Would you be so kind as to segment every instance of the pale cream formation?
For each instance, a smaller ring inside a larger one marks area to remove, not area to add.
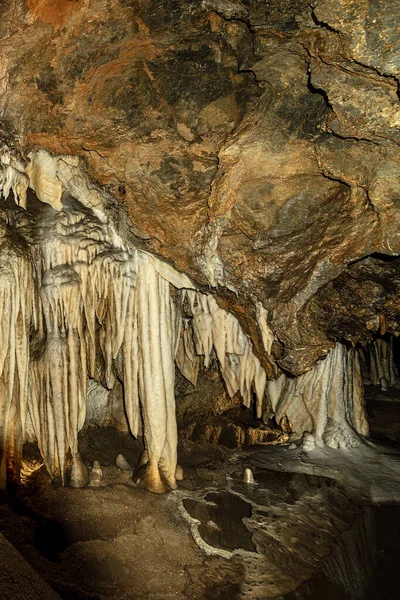
[[[329,352],[326,358],[318,363],[313,369],[296,378],[289,378],[283,374],[275,381],[268,381],[267,393],[278,422],[286,414],[296,434],[304,434],[303,444],[309,450],[316,446],[328,446],[334,448],[354,447],[360,444],[360,435],[368,436],[368,425],[365,413],[363,386],[357,351],[353,348],[347,350],[343,344],[336,344],[335,348]]]
[[[22,445],[27,417],[29,353],[29,340],[34,284],[32,267],[27,249],[19,240],[14,238],[11,229],[4,221],[0,221],[0,488],[5,488],[7,469],[11,476],[20,468]]]
[[[187,319],[184,325],[183,333],[177,355],[177,364],[183,374],[190,381],[195,384],[198,370],[198,356],[202,356],[205,368],[209,368],[211,357],[214,350],[228,393],[232,397],[239,391],[245,406],[250,407],[255,393],[257,417],[262,417],[263,401],[266,383],[266,373],[259,360],[254,353],[251,341],[244,333],[237,319],[230,313],[219,307],[213,296],[192,290],[187,290],[186,294],[189,301],[192,319]]]

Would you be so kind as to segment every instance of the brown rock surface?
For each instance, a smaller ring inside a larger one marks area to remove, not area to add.
[[[131,232],[149,249],[173,262],[201,286],[214,285],[220,302],[235,312],[261,354],[253,300],[258,299],[270,310],[271,325],[281,343],[274,346],[279,365],[296,375],[309,368],[339,337],[358,341],[361,315],[351,313],[358,326],[321,325],[325,318],[313,296],[347,269],[349,264],[375,252],[394,256],[400,252],[399,219],[399,163],[398,30],[399,2],[372,0],[322,0],[306,1],[150,0],[34,0],[22,1],[5,0],[0,7],[0,124],[4,141],[18,145],[24,153],[40,146],[54,153],[78,155],[87,172],[117,198],[129,215]],[[335,294],[335,314],[353,309],[339,306],[344,296]],[[391,292],[391,314],[398,305],[398,284]],[[384,312],[387,302],[383,297],[379,309]],[[359,287],[365,285],[359,269]]]

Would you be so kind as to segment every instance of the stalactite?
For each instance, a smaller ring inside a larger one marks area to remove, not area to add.
[[[138,341],[140,349],[138,364],[138,379],[144,425],[145,442],[148,455],[147,471],[144,481],[146,487],[157,492],[164,491],[166,485],[172,488],[176,488],[175,472],[177,464],[177,428],[175,415],[174,372],[175,326],[170,304],[169,283],[156,272],[149,258],[143,254],[140,259],[137,287]]]
[[[53,474],[59,469],[63,478],[66,468],[66,456],[71,453],[74,465],[79,463],[77,436],[85,418],[86,370],[92,378],[96,376],[96,344],[100,348],[104,363],[104,376],[107,387],[111,389],[114,384],[113,364],[121,351],[123,359],[124,401],[129,424],[133,435],[138,435],[140,420],[140,404],[145,426],[144,434],[149,464],[144,482],[152,491],[162,491],[168,487],[175,487],[176,449],[177,442],[174,393],[174,362],[177,334],[180,329],[179,312],[172,301],[169,291],[170,281],[178,287],[193,286],[187,278],[151,256],[126,247],[118,238],[116,247],[111,244],[109,224],[95,213],[66,197],[63,210],[51,216],[40,232],[40,246],[34,250],[41,292],[40,296],[43,324],[38,334],[43,349],[32,363],[32,387],[31,414],[39,445],[49,471]]]
[[[193,330],[191,326],[190,319],[184,318],[182,322],[182,332],[181,334],[182,338],[177,350],[176,359],[176,363],[183,376],[194,386],[196,386],[200,365],[200,357],[196,352],[193,337]]]
[[[383,391],[387,391],[391,387],[395,386],[398,376],[398,372],[394,361],[393,352],[393,337],[389,337],[388,340],[381,338],[375,340],[367,346],[358,350],[360,358],[363,376],[365,384],[371,384],[375,386],[380,386]]]
[[[29,177],[24,172],[24,166],[22,162],[10,154],[7,148],[3,148],[0,152],[0,188],[4,199],[7,199],[12,190],[16,204],[25,209],[27,200],[27,190],[29,186]]]
[[[347,350],[343,344],[337,344],[333,350],[311,370],[297,378],[290,378],[283,374],[278,380],[268,382],[267,391],[277,422],[286,414],[297,434],[304,434],[304,443],[308,450],[316,446],[326,445],[333,448],[356,446],[360,444],[360,435],[368,436],[368,426],[365,415],[362,380],[357,352],[354,348]]]
[[[271,329],[268,324],[268,312],[263,306],[260,302],[257,302],[256,307],[257,322],[259,327],[261,331],[264,348],[267,354],[271,355],[272,345],[274,341],[274,335]]]
[[[29,162],[26,169],[29,178],[30,186],[35,192],[37,196],[41,201],[50,204],[55,210],[61,210],[62,206],[61,197],[63,192],[63,188],[57,176],[57,165],[55,159],[46,150],[40,150],[29,154]]]
[[[335,446],[352,445],[358,439],[355,432],[366,434],[358,365],[354,351],[348,352],[340,345],[312,371],[296,379],[282,378],[270,383],[249,338],[233,315],[220,307],[213,296],[198,292],[189,278],[155,257],[124,242],[117,232],[113,218],[106,208],[109,198],[88,180],[73,157],[54,157],[43,150],[30,153],[28,161],[5,148],[0,153],[1,171],[0,188],[6,198],[12,189],[17,205],[26,207],[26,189],[28,185],[45,204],[29,247],[17,243],[7,234],[12,225],[2,224],[0,228],[0,252],[3,257],[0,276],[0,309],[2,344],[0,351],[0,371],[1,447],[10,457],[20,453],[27,413],[50,475],[60,474],[63,481],[69,467],[69,482],[76,487],[87,484],[88,474],[79,454],[78,434],[85,421],[88,376],[112,389],[118,376],[123,382],[124,403],[130,430],[134,436],[138,436],[142,419],[145,450],[136,479],[154,492],[176,487],[177,444],[174,389],[175,361],[185,377],[195,385],[201,363],[206,368],[216,360],[230,397],[239,392],[247,408],[255,400],[257,416],[262,417],[268,398],[279,421],[287,413],[297,432],[311,431],[313,443]],[[268,311],[258,302],[256,306],[257,321],[266,353],[271,354],[274,335],[268,324]]]
[[[49,472],[53,473],[59,468],[63,479],[65,474],[67,454],[69,450],[74,457],[78,452],[78,433],[85,420],[86,398],[86,353],[81,316],[83,308],[79,276],[71,265],[60,265],[45,271],[42,281],[41,298],[46,336],[42,354],[32,362],[32,376],[31,415],[39,446],[44,457]]]
[[[236,318],[230,313],[219,307],[213,296],[200,293],[189,289],[187,293],[192,314],[192,329],[196,354],[203,356],[205,369],[209,366],[212,350],[214,349],[227,390],[231,397],[240,392],[245,406],[250,407],[254,392],[256,397],[256,409],[258,418],[262,417],[262,406],[266,382],[266,374],[259,360],[254,354],[251,341],[243,332]],[[189,373],[188,380],[194,380],[194,374],[198,368],[192,346],[188,340],[189,325],[186,324],[179,351],[179,358],[178,366],[183,365],[182,373],[185,375],[188,365],[192,364],[192,373]]]
[[[26,247],[12,236],[10,229],[4,222],[0,220],[0,384],[0,489],[5,487],[7,470],[9,478],[14,479],[18,478],[26,420],[28,392],[29,343],[30,324],[32,314],[34,285],[32,267]]]

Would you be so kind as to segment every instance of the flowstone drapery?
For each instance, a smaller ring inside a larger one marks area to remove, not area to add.
[[[29,340],[31,319],[33,308],[33,272],[26,246],[21,238],[15,237],[11,229],[4,221],[0,221],[0,488],[5,486],[7,464],[21,461],[22,443],[26,420],[28,396]]]
[[[78,487],[87,483],[86,469],[79,455],[78,434],[85,420],[88,376],[112,389],[117,375],[123,382],[125,411],[131,432],[136,437],[142,421],[145,446],[140,481],[149,489],[157,493],[176,486],[177,440],[174,388],[175,362],[185,377],[195,385],[200,366],[208,367],[212,361],[217,361],[229,396],[239,393],[248,408],[255,398],[257,418],[262,417],[269,399],[278,418],[288,415],[296,432],[313,431],[316,442],[333,446],[354,445],[357,433],[366,433],[355,353],[339,345],[312,371],[294,380],[282,376],[277,382],[270,382],[249,337],[244,333],[237,319],[219,306],[213,295],[198,291],[190,279],[162,261],[127,242],[119,235],[106,193],[89,180],[72,157],[54,157],[42,150],[30,154],[28,161],[5,148],[0,159],[2,192],[5,199],[13,192],[15,204],[5,203],[0,210],[0,329],[2,338],[0,351],[1,485],[5,485],[7,456],[9,477],[18,477],[27,415],[48,471],[52,475],[59,473],[63,481],[71,464],[70,484]],[[255,308],[265,352],[269,355],[275,337],[268,324],[268,312],[259,302]],[[29,209],[28,186],[40,201],[34,215]]]
[[[354,447],[360,444],[360,435],[368,436],[368,425],[365,414],[363,387],[357,351],[353,348],[347,350],[343,344],[336,344],[335,348],[329,352],[325,360],[321,361],[311,370],[295,379],[282,375],[275,381],[268,382],[267,394],[277,420],[287,415],[295,432],[303,435],[303,448],[310,450],[317,446],[328,446],[334,448]]]

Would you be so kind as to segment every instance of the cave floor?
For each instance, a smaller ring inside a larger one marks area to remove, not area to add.
[[[185,442],[180,449],[180,460],[186,475],[177,490],[166,495],[152,495],[132,483],[131,472],[119,470],[113,463],[121,451],[132,467],[143,449],[130,438],[112,429],[91,428],[81,439],[80,448],[86,463],[100,460],[103,476],[100,487],[72,489],[51,482],[33,455],[26,461],[23,486],[15,505],[0,504],[0,532],[24,558],[14,561],[16,572],[24,570],[25,559],[32,568],[32,580],[40,587],[40,577],[45,591],[35,595],[33,583],[29,592],[8,595],[0,577],[0,600],[32,599],[58,596],[65,600],[187,600],[266,600],[270,598],[278,600],[376,598],[366,592],[365,583],[374,567],[374,533],[370,505],[383,502],[395,505],[400,497],[400,454],[396,429],[389,427],[389,439],[383,440],[384,426],[375,434],[374,421],[391,423],[400,410],[400,402],[379,398],[377,393],[370,401],[372,440],[356,450],[316,450],[309,454],[298,448],[260,446],[237,452],[207,444]],[[395,540],[381,543],[380,586],[388,582],[390,562],[398,550]],[[397,507],[390,507],[388,513],[379,509],[378,522],[400,523]],[[245,484],[242,477],[244,467],[252,467],[256,485]],[[387,561],[382,559],[385,544],[389,544],[392,553]],[[332,555],[341,573],[332,566]],[[0,552],[8,552],[3,543]]]
[[[25,485],[19,500],[19,512],[0,504],[0,530],[41,577],[65,600],[164,600],[281,599],[317,574],[321,563],[330,553],[344,532],[352,529],[363,514],[362,507],[339,486],[327,479],[303,474],[279,473],[253,465],[257,485],[245,484],[242,479],[242,469],[250,464],[246,453],[234,453],[224,448],[188,442],[181,448],[180,457],[186,476],[178,490],[166,495],[153,495],[134,485],[129,472],[118,469],[113,463],[115,456],[109,451],[118,435],[114,430],[91,430],[82,447],[89,463],[95,455],[102,463],[103,478],[101,487],[73,489],[50,483],[43,468],[25,472]],[[140,449],[125,447],[125,453],[131,461]],[[344,588],[338,588],[336,598],[349,598]],[[1,600],[15,599],[0,592]],[[119,448],[127,441],[121,438]],[[38,464],[31,460],[32,470]]]
[[[248,451],[249,460],[253,465],[280,472],[300,473],[329,478],[342,484],[362,501],[374,504],[400,504],[400,447],[370,440],[366,440],[359,448],[343,449],[316,448],[311,452],[306,452],[300,448],[292,449],[282,446],[275,449],[267,448],[260,449],[255,447]]]
[[[86,442],[86,459],[92,460],[92,452],[102,463],[103,476],[101,486],[83,489],[74,489],[51,484],[44,470],[40,468],[27,476],[23,493],[19,500],[20,515],[5,505],[0,505],[0,529],[32,566],[63,599],[78,600],[112,598],[116,600],[149,600],[223,597],[222,592],[240,583],[240,565],[217,556],[208,558],[195,544],[170,495],[154,495],[134,485],[131,472],[122,471],[112,464],[115,458],[109,450],[117,438],[122,442],[128,460],[133,460],[139,448],[114,431],[91,431]],[[222,453],[210,451],[207,460]]]

